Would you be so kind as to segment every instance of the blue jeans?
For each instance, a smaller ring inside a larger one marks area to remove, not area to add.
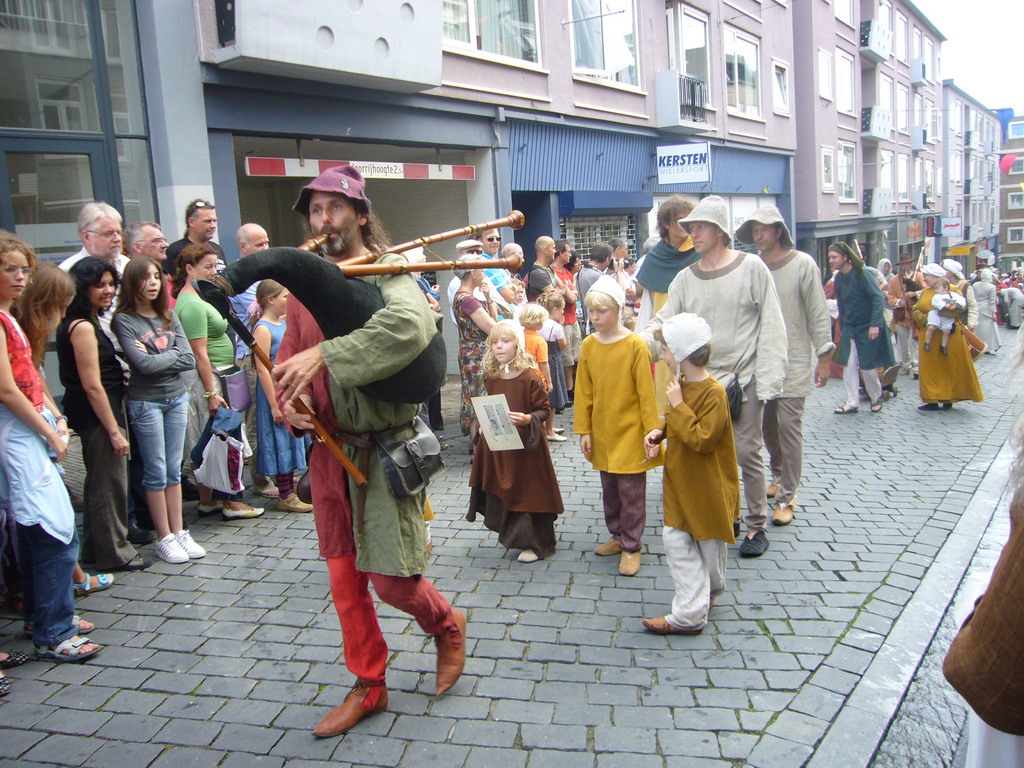
[[[75,611],[72,583],[73,572],[78,559],[79,543],[77,530],[69,543],[65,544],[48,533],[39,524],[28,526],[18,524],[17,531],[21,574],[23,583],[24,619],[32,624],[32,640],[37,645],[54,646],[76,635],[78,629],[72,624]]]
[[[142,482],[144,489],[152,491],[162,491],[168,486],[180,485],[181,481],[180,457],[183,451],[188,413],[188,393],[184,393],[169,400],[150,401],[128,400],[127,410],[143,462],[144,469]]]

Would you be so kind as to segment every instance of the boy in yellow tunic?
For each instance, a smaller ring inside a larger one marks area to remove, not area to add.
[[[666,557],[675,587],[671,614],[643,621],[644,628],[657,634],[699,634],[706,624],[712,601],[725,590],[726,544],[735,543],[732,523],[737,517],[739,501],[739,479],[730,413],[725,389],[705,368],[711,353],[711,330],[706,320],[694,314],[681,313],[665,321],[656,338],[661,344],[661,357],[671,370],[678,370],[679,380],[670,381],[666,392],[669,409],[664,422],[646,435],[645,442],[648,457],[659,457],[662,439],[668,438],[664,475],[665,525],[663,535]]]
[[[660,459],[647,460],[643,437],[658,423],[649,349],[641,339],[621,325],[620,316],[625,300],[624,290],[611,276],[601,275],[589,289],[585,301],[595,332],[584,340],[577,369],[573,430],[580,436],[580,449],[601,476],[604,516],[611,538],[596,548],[596,554],[604,556],[619,555],[619,574],[634,576],[640,569],[641,538],[646,521],[646,471],[661,464]]]

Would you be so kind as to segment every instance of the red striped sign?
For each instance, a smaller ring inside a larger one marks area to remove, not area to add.
[[[475,165],[446,165],[419,163],[408,163],[377,161],[349,161],[259,157],[247,156],[245,160],[246,175],[257,177],[296,177],[313,178],[332,166],[349,164],[359,170],[366,179],[414,179],[475,181]]]

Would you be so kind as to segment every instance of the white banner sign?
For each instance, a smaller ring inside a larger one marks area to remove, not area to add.
[[[962,217],[944,217],[942,220],[942,236],[960,239],[963,237],[963,221]]]
[[[710,145],[706,142],[681,145],[661,146],[657,147],[658,173],[659,184],[706,183],[711,181]]]

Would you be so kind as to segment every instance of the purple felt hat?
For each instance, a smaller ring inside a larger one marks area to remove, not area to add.
[[[313,192],[317,191],[341,194],[353,201],[355,208],[364,213],[369,214],[371,210],[371,201],[364,193],[365,181],[360,171],[353,166],[348,164],[329,167],[303,188],[293,206],[293,210],[308,218],[309,214],[309,201]]]

